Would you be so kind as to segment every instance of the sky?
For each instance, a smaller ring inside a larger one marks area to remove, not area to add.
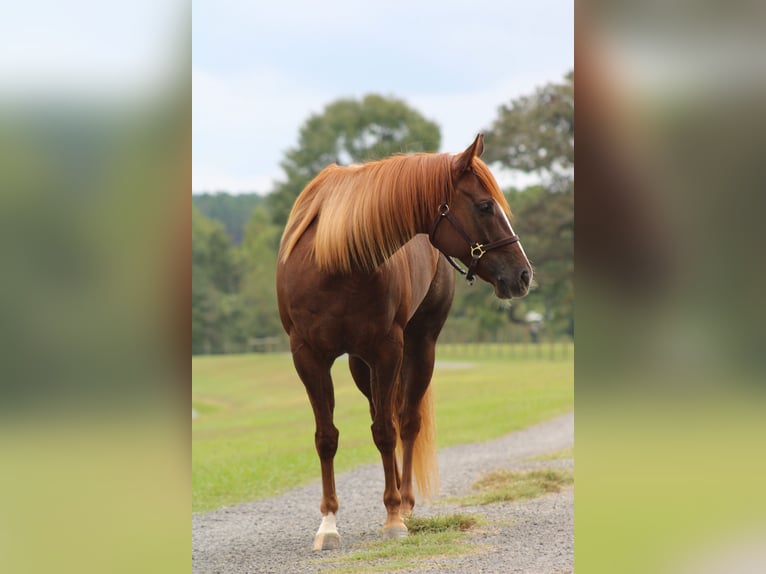
[[[19,100],[26,98],[73,98],[79,102],[134,100],[155,96],[157,91],[167,88],[168,79],[177,79],[182,72],[178,66],[183,63],[184,39],[188,37],[188,9],[186,0],[132,0],[128,2],[105,2],[101,0],[27,0],[4,4],[0,24],[0,98]]]
[[[491,126],[499,106],[550,82],[560,81],[574,65],[574,18],[572,1],[546,0],[525,1],[471,0],[395,0],[368,2],[345,0],[307,1],[195,0],[193,4],[192,63],[193,114],[193,191],[268,192],[283,175],[279,165],[287,149],[297,146],[299,129],[309,116],[320,112],[333,100],[375,93],[400,98],[441,127],[443,152],[457,152],[469,145],[478,132]]]

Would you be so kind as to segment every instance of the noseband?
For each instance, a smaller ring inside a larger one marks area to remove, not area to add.
[[[487,252],[519,241],[519,237],[514,234],[509,237],[496,241],[485,244],[472,241],[462,226],[452,214],[445,195],[445,201],[440,206],[437,214],[431,226],[429,233],[430,242],[441,251],[451,265],[460,273],[466,276],[466,280],[469,284],[473,283],[477,267],[482,256]],[[441,248],[437,246],[434,240],[435,233],[440,222],[445,218],[466,241],[470,248],[470,252],[472,259],[467,271],[462,269],[455,261],[452,256],[445,253]]]

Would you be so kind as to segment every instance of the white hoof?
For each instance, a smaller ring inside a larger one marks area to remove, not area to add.
[[[316,534],[313,546],[313,550],[331,550],[340,548],[340,537],[337,530],[336,522],[336,518],[333,513],[329,513],[323,517],[322,522]]]
[[[316,535],[313,546],[313,550],[334,550],[340,548],[340,536],[336,533],[328,533],[326,534],[320,534]]]

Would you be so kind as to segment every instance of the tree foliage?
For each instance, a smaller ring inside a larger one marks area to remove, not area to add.
[[[486,136],[487,145],[486,160],[497,162],[507,168],[541,174],[544,184],[521,191],[513,190],[509,193],[509,202],[515,211],[514,225],[534,266],[537,286],[519,307],[541,310],[556,331],[573,334],[574,289],[573,285],[574,257],[574,110],[573,88],[574,75],[570,71],[562,83],[546,85],[530,96],[521,97],[500,108],[495,122]]]
[[[235,312],[233,308],[239,286],[240,274],[238,263],[230,238],[220,222],[208,219],[192,204],[192,353],[218,353],[226,351]]]
[[[274,225],[268,212],[262,208],[256,208],[245,230],[244,240],[241,246],[241,258],[243,275],[241,292],[242,302],[246,311],[243,323],[243,327],[248,339],[270,337],[280,334],[282,329],[276,305],[276,294],[275,271],[277,263],[277,255],[281,233],[280,228]]]
[[[210,219],[220,221],[228,234],[232,239],[235,245],[239,245],[243,239],[245,227],[249,221],[253,210],[264,202],[264,197],[253,193],[233,195],[223,192],[211,194],[207,193],[203,194],[193,195],[192,201],[199,211]]]
[[[542,175],[553,190],[565,190],[573,180],[574,158],[574,72],[569,72],[562,83],[551,83],[539,89],[532,95],[520,97],[500,107],[497,118],[486,135],[485,145],[487,150],[484,159],[489,162],[498,162],[508,168]]]
[[[536,287],[519,307],[541,311],[549,324],[549,329],[555,332],[573,335],[574,291],[573,281],[574,269],[574,192],[572,186],[562,191],[553,191],[540,185],[521,191],[513,191],[508,195],[515,214],[514,225],[534,266]]]
[[[192,353],[218,353],[243,352],[250,350],[253,339],[278,335],[281,330],[276,304],[275,283],[276,257],[280,234],[279,228],[272,224],[268,213],[262,208],[257,208],[251,212],[250,220],[245,228],[242,243],[237,248],[220,221],[209,220],[193,204],[192,209]]]
[[[275,190],[268,198],[275,223],[284,224],[295,199],[305,185],[325,167],[333,163],[344,165],[369,161],[400,153],[437,151],[440,145],[441,137],[438,125],[427,119],[400,99],[371,94],[360,100],[350,99],[340,99],[328,105],[321,114],[311,115],[301,128],[298,146],[287,151],[282,166],[287,176],[287,180],[278,184]]]

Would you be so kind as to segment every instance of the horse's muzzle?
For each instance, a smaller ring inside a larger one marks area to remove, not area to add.
[[[497,277],[494,285],[495,295],[501,299],[509,299],[513,297],[523,297],[528,293],[532,277],[532,272],[527,268],[525,268],[515,274],[511,278],[501,277]]]

